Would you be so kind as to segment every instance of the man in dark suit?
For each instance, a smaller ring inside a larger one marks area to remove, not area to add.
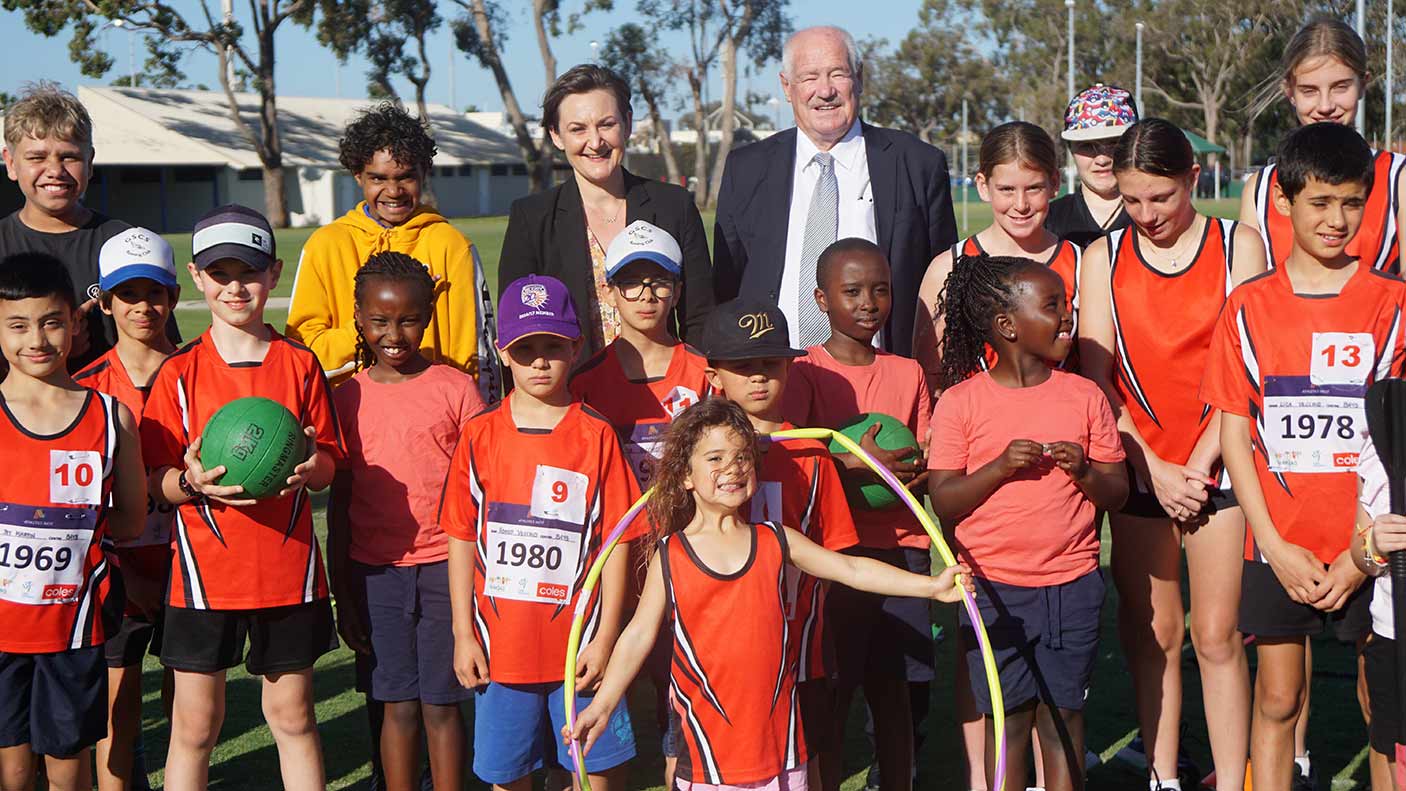
[[[819,27],[799,31],[786,43],[780,85],[793,108],[797,126],[730,152],[719,193],[714,240],[714,292],[719,303],[743,293],[776,301],[792,327],[792,343],[804,347],[825,341],[829,330],[813,301],[815,263],[820,251],[834,240],[857,235],[875,242],[885,251],[892,268],[893,310],[881,336],[885,349],[910,356],[918,286],[931,259],[957,241],[945,154],[907,133],[871,126],[858,120],[863,71],[853,37],[836,27]]]

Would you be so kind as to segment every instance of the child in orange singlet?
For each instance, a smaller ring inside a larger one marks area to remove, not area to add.
[[[1249,699],[1248,672],[1236,627],[1242,516],[1220,475],[1219,415],[1195,398],[1217,317],[1232,286],[1265,269],[1263,255],[1255,233],[1239,224],[1198,214],[1191,202],[1198,171],[1189,141],[1178,127],[1155,117],[1135,124],[1122,137],[1114,155],[1114,169],[1133,226],[1112,234],[1086,251],[1083,272],[1083,321],[1079,331],[1084,373],[1100,385],[1112,404],[1129,458],[1130,496],[1120,512],[1111,514],[1113,578],[1119,592],[1119,633],[1132,675],[1150,787],[1177,788],[1187,763],[1179,760],[1180,673],[1185,624],[1180,577],[1180,549],[1185,544],[1192,596],[1192,634],[1204,687],[1211,746],[1218,780],[1236,789],[1244,772]]]
[[[938,341],[942,337],[944,320],[937,308],[938,295],[955,263],[963,256],[982,254],[1024,257],[1045,263],[1061,276],[1077,331],[1079,316],[1079,271],[1083,251],[1075,244],[1064,241],[1044,227],[1049,206],[1059,188],[1060,180],[1056,149],[1048,134],[1037,125],[1017,121],[1000,125],[983,137],[975,182],[981,198],[992,206],[993,224],[938,255],[930,265],[920,286],[913,345],[915,357],[923,366],[933,393],[940,392],[941,357]],[[1067,370],[1077,368],[1077,355],[1064,362]],[[994,355],[988,350],[986,365],[994,363]]]
[[[1283,265],[1238,287],[1227,302],[1213,339],[1199,396],[1208,407],[1222,410],[1221,439],[1225,462],[1252,534],[1244,547],[1239,629],[1255,637],[1258,664],[1251,736],[1251,760],[1256,788],[1287,788],[1299,771],[1294,737],[1309,683],[1305,665],[1307,639],[1332,623],[1339,639],[1352,639],[1363,622],[1370,628],[1370,590],[1349,552],[1356,501],[1356,467],[1365,421],[1363,401],[1369,384],[1378,379],[1401,375],[1406,352],[1401,327],[1406,285],[1352,255],[1350,242],[1362,221],[1373,179],[1371,148],[1352,130],[1336,123],[1315,123],[1292,132],[1280,149],[1280,181],[1275,193],[1275,210],[1290,216],[1294,230],[1292,251]],[[1373,774],[1387,771],[1384,756],[1377,755]]]
[[[0,348],[9,370],[0,386],[0,507],[0,750],[0,777],[6,788],[33,788],[36,758],[41,755],[52,791],[87,791],[92,787],[88,750],[107,734],[108,695],[103,642],[116,631],[124,602],[101,544],[109,539],[133,540],[141,531],[146,508],[145,479],[133,413],[113,397],[77,385],[67,374],[67,361],[79,318],[71,279],[59,260],[37,252],[9,256],[0,263]]]
[[[1359,103],[1370,77],[1365,44],[1353,29],[1337,18],[1319,17],[1298,31],[1284,49],[1280,81],[1267,85],[1253,110],[1257,115],[1281,96],[1288,100],[1300,125],[1329,121],[1352,127],[1355,122]],[[1382,150],[1373,152],[1373,185],[1364,208],[1361,230],[1348,246],[1348,253],[1374,268],[1396,273],[1400,270],[1400,239],[1406,224],[1406,154]],[[1241,222],[1259,231],[1271,267],[1281,265],[1292,249],[1293,234],[1290,219],[1274,209],[1274,187],[1278,181],[1277,164],[1272,163],[1246,183],[1241,202]],[[1363,624],[1362,632],[1370,632],[1370,624]]]
[[[563,729],[563,737],[581,739],[588,755],[597,738],[608,731],[610,714],[641,667],[661,627],[668,622],[672,633],[672,683],[674,706],[682,722],[686,750],[680,758],[676,788],[687,791],[806,791],[809,749],[799,719],[792,641],[798,638],[789,628],[783,585],[791,564],[809,575],[880,593],[955,602],[961,597],[957,574],[966,582],[968,569],[950,566],[935,578],[913,574],[871,559],[843,555],[822,548],[800,532],[775,522],[753,523],[742,511],[757,490],[758,438],[746,413],[736,403],[712,398],[682,414],[670,427],[649,508],[656,543],[639,608],[619,639],[594,702],[579,715],[574,732]]]
[[[169,574],[174,507],[149,497],[143,533],[134,540],[117,544],[114,554],[128,598],[121,629],[109,637],[105,649],[109,672],[110,735],[97,745],[96,777],[100,791],[119,791],[146,787],[145,751],[141,737],[142,707],[141,668],[148,651],[159,657],[161,644],[162,597]],[[100,288],[99,309],[114,320],[117,335],[115,345],[73,377],[77,383],[116,397],[135,414],[140,416],[157,369],[176,349],[166,332],[179,292],[172,248],[154,231],[133,227],[104,242],[99,254]],[[173,675],[167,671],[163,680],[163,696],[168,707]]]

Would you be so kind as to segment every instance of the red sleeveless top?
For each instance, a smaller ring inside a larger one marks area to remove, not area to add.
[[[788,551],[782,528],[776,522],[753,524],[750,559],[735,573],[720,574],[706,567],[681,532],[662,539],[660,553],[672,633],[671,698],[681,721],[686,750],[680,755],[677,772],[680,779],[715,785],[740,785],[766,781],[803,764],[807,758],[797,697],[795,657],[790,647],[785,581]]]
[[[1110,301],[1115,331],[1115,387],[1143,438],[1158,456],[1173,463],[1185,463],[1213,414],[1197,397],[1217,319],[1231,289],[1232,242],[1237,222],[1208,218],[1199,248],[1189,266],[1177,273],[1156,271],[1142,256],[1135,227],[1112,232],[1107,239],[1110,262]]]

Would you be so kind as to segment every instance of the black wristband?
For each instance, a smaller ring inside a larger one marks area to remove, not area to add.
[[[196,491],[187,478],[186,473],[183,469],[178,476],[178,486],[180,491],[192,499],[200,497],[199,492]]]

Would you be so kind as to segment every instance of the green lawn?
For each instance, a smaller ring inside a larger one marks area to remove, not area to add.
[[[1309,742],[1324,788],[1331,778],[1333,791],[1366,787],[1365,734],[1355,701],[1351,650],[1325,638],[1313,646],[1318,669],[1313,682],[1314,715]],[[1118,645],[1115,621],[1117,598],[1110,582],[1103,620],[1103,634],[1088,712],[1089,746],[1106,761],[1089,774],[1089,788],[1098,791],[1140,787],[1142,779],[1126,765],[1109,760],[1135,733],[1130,680]],[[317,713],[324,744],[330,788],[365,788],[369,770],[366,732],[361,696],[353,690],[352,654],[343,648],[319,662],[317,676]],[[277,753],[260,713],[258,681],[237,670],[230,673],[227,720],[211,766],[211,788],[253,791],[277,787]],[[920,755],[920,789],[959,788],[959,740],[950,701],[949,671],[954,660],[950,638],[937,643],[940,678],[934,685],[928,737]],[[631,703],[641,756],[635,763],[630,789],[656,789],[662,773],[650,694],[636,694]],[[145,737],[153,785],[160,782],[167,735],[158,695],[160,668],[153,659],[146,664]],[[1187,750],[1209,772],[1210,762],[1198,676],[1189,643],[1184,654]],[[452,221],[478,245],[491,284],[496,284],[496,271],[506,218],[496,217]],[[862,788],[866,749],[862,728],[862,711],[855,710],[846,752],[848,779],[845,791]],[[276,294],[288,295],[299,251],[309,232],[305,228],[277,232],[279,249],[289,268]],[[204,310],[181,310],[178,315],[185,338],[195,337],[209,321]],[[964,235],[989,223],[991,214],[984,204],[970,204]],[[935,622],[950,636],[955,628],[955,608],[935,607]],[[1222,201],[1201,207],[1214,214],[1233,217],[1239,208],[1235,201]],[[189,235],[169,235],[179,260],[189,260]],[[318,534],[324,535],[323,498],[316,497]],[[270,310],[269,321],[280,327],[287,313]],[[711,233],[710,215],[704,221]]]

